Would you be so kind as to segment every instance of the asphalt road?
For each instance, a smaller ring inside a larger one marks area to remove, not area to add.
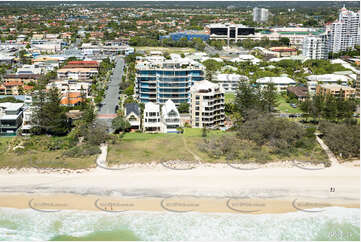
[[[113,118],[114,117],[111,116],[116,114],[116,106],[117,106],[119,102],[119,98],[120,94],[119,95],[120,84],[122,80],[123,71],[124,67],[124,59],[121,57],[116,57],[115,59],[116,65],[110,78],[109,82],[105,91],[105,97],[102,102],[102,104],[99,110],[98,109],[98,114],[97,118],[99,122],[107,126],[108,130],[111,131],[111,122]]]

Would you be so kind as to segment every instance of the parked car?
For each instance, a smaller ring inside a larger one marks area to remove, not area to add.
[[[296,108],[297,106],[298,105],[291,103],[293,104],[290,104],[291,107]]]

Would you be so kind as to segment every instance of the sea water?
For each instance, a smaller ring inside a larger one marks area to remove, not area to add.
[[[193,212],[187,213],[157,212],[124,212],[116,213],[80,211],[62,211],[51,213],[45,213],[28,209],[0,208],[0,240],[125,240],[248,240],[335,240],[360,241],[360,209],[354,208],[329,207],[320,212],[311,213],[302,211],[279,214],[263,214],[259,215],[245,214],[211,213],[197,213]]]

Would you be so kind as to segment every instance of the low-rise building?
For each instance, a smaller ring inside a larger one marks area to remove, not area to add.
[[[249,80],[247,76],[243,76],[238,74],[220,74],[220,73],[216,75],[215,80],[218,84],[220,84],[226,93],[234,93],[237,91],[240,81],[247,81]]]
[[[318,85],[316,89],[316,94],[321,95],[332,95],[338,97],[347,98],[351,98],[355,97],[356,91],[356,89],[351,87],[339,85],[337,84],[320,84],[322,85]]]
[[[349,85],[347,84],[353,79],[349,77],[344,75],[332,74],[324,74],[322,75],[311,75],[306,77],[307,81],[308,90],[310,94],[315,94],[317,86],[317,85],[322,84],[337,84],[345,86]]]
[[[143,122],[142,120],[143,126],[143,132],[153,133],[157,133],[160,132],[161,128],[161,121],[160,108],[159,104],[158,104],[151,102],[147,102],[145,105],[143,117]]]
[[[60,102],[60,105],[67,106],[71,106],[69,107],[80,105],[81,103],[86,101],[86,99],[84,93],[78,92],[68,92],[64,94],[62,94]]]
[[[133,130],[139,130],[141,126],[141,117],[140,108],[138,104],[136,103],[128,103],[124,105],[125,111],[125,119],[130,123],[132,131]]]
[[[222,87],[218,84],[214,83],[205,80],[196,83],[192,86],[191,91],[191,104],[190,108],[191,112],[191,124],[193,128],[204,128],[202,127],[211,128],[217,128],[224,127],[225,116],[224,107],[224,91]]]
[[[57,81],[53,81],[48,84],[47,85],[46,89],[57,88],[60,92],[61,94],[65,94],[69,92],[79,92],[83,94],[86,98],[89,98],[90,96],[91,87],[91,83],[85,81],[65,80],[55,80]]]
[[[12,136],[16,135],[19,128],[22,124],[24,103],[14,103],[6,102],[4,103],[0,103],[0,136]]]
[[[98,72],[99,71],[95,68],[62,68],[57,71],[58,78],[60,79],[64,79],[83,80],[90,80],[92,76],[96,75]]]
[[[298,101],[305,101],[308,96],[308,88],[303,86],[292,86],[287,88],[287,92],[288,96],[292,96],[296,98],[297,98]]]
[[[283,92],[287,91],[287,88],[296,84],[296,81],[288,77],[266,77],[256,80],[256,83],[262,87],[263,87],[272,83],[277,91],[278,92]]]
[[[286,47],[271,47],[269,49],[272,54],[278,58],[284,57],[295,56],[297,55],[297,50],[296,48]]]
[[[180,126],[180,115],[175,104],[174,103],[171,99],[168,99],[164,105],[162,106],[161,123],[162,121],[161,131],[164,133],[178,133],[177,128],[181,127]]]

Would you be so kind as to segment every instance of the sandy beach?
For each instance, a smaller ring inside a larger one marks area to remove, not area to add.
[[[213,165],[202,165],[189,170],[172,170],[158,164],[154,167],[136,166],[120,170],[109,170],[98,168],[79,173],[43,173],[44,171],[34,169],[17,171],[10,174],[3,169],[0,173],[0,207],[29,208],[49,211],[66,209],[107,211],[111,210],[120,212],[130,210],[187,212],[188,211],[213,212],[281,213],[293,211],[334,206],[359,208],[360,172],[359,167],[341,165],[334,167],[316,170],[304,169],[297,167],[273,167],[250,170],[241,170],[233,168],[225,164],[215,164]]]

